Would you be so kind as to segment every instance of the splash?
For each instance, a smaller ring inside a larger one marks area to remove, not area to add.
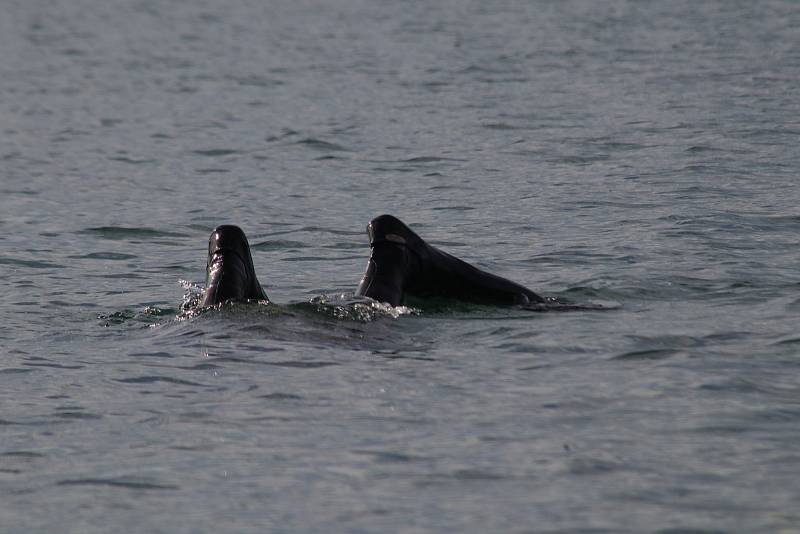
[[[183,300],[180,306],[180,310],[181,314],[190,312],[199,309],[204,289],[203,285],[181,279],[178,282],[184,290]]]
[[[314,311],[337,319],[364,322],[369,322],[382,317],[390,317],[396,319],[404,315],[418,315],[421,310],[405,306],[395,306],[377,301],[367,297],[357,297],[351,294],[343,293],[335,295],[322,295],[311,299],[307,304],[313,307]]]

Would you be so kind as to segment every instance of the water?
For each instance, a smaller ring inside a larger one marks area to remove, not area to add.
[[[388,2],[92,0],[65,2],[5,0],[0,18],[0,269],[4,299],[0,311],[0,532],[788,532],[800,529],[800,335],[797,330],[800,133],[800,13],[795,2]],[[367,263],[366,221],[383,212],[395,214],[441,248],[552,297],[610,309],[554,313],[426,302],[404,313],[346,305]],[[181,315],[181,304],[203,281],[207,234],[218,223],[239,223],[249,235],[259,278],[275,304]]]

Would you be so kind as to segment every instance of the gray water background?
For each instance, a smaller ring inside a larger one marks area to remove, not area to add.
[[[800,5],[791,1],[537,1],[459,2],[318,1],[2,0],[0,30],[0,532],[800,532],[800,280],[798,276],[800,91]],[[550,296],[611,308],[563,314],[446,304],[395,317],[340,306],[356,286],[369,257],[364,225],[381,212],[396,214],[434,245]],[[240,307],[193,316],[180,315],[181,302],[203,283],[206,239],[215,224],[240,224],[250,237],[258,275],[275,305]],[[324,294],[333,304],[308,303]]]

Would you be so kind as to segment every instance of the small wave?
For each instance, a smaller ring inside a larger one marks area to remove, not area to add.
[[[548,296],[543,303],[534,303],[523,306],[522,309],[535,312],[557,312],[580,311],[609,311],[619,309],[622,305],[615,301],[599,301],[580,303],[576,303],[569,300],[565,300],[559,297]],[[599,295],[593,291],[585,291],[589,288],[579,288],[583,291],[576,291],[568,290],[568,292],[572,291],[573,295],[577,293],[583,296],[596,297]]]
[[[75,419],[86,420],[101,419],[102,415],[77,411],[61,411],[54,414],[55,417],[66,419]]]
[[[259,398],[267,400],[284,401],[303,400],[303,397],[295,394],[283,393],[278,392],[268,394],[260,395],[256,398]]]
[[[623,353],[613,357],[614,360],[659,360],[668,358],[680,352],[675,349],[643,349],[645,350],[640,350]]]
[[[208,157],[216,157],[227,156],[241,153],[237,150],[231,149],[226,149],[216,148],[218,149],[194,150],[193,153],[195,154]]]
[[[129,384],[150,384],[159,382],[163,382],[178,385],[205,387],[210,387],[209,385],[170,377],[162,376],[149,375],[147,376],[143,376],[130,378],[114,379],[117,382]]]
[[[401,160],[401,161],[405,163],[423,164],[426,163],[451,162],[460,161],[467,161],[462,159],[444,157],[434,156],[419,156]]]
[[[296,136],[300,134],[300,132],[293,130],[289,128],[283,128],[279,134],[271,135],[266,138],[266,142],[273,142],[290,137]]]
[[[625,469],[624,464],[614,461],[597,458],[577,458],[569,461],[568,468],[570,473],[576,475],[600,475]]]
[[[313,369],[332,366],[337,366],[341,364],[335,362],[319,361],[301,361],[285,360],[287,361],[261,362],[265,365],[290,368]]]
[[[4,419],[0,418],[0,427],[5,426],[44,426],[50,424],[49,421],[38,420],[26,421],[12,420]]]
[[[56,483],[60,486],[71,486],[82,485],[116,487],[139,490],[177,490],[181,488],[177,485],[156,483],[145,479],[121,478],[81,478],[77,479],[65,479]]]
[[[156,163],[158,161],[154,159],[137,159],[131,158],[124,156],[116,156],[114,157],[109,157],[108,160],[114,161],[136,165]]]
[[[445,206],[441,207],[432,207],[431,209],[434,211],[469,211],[477,209],[477,208],[470,206]]]
[[[184,296],[184,301],[179,312],[175,317],[176,322],[180,322],[193,319],[200,316],[209,315],[241,315],[249,317],[260,316],[271,317],[285,314],[285,312],[282,307],[268,301],[248,301],[242,302],[228,301],[211,306],[201,307],[200,300],[202,296],[202,292],[198,294],[188,293]]]
[[[251,249],[260,250],[280,250],[298,248],[304,248],[307,246],[303,243],[298,241],[284,240],[267,240],[255,244],[251,246]]]
[[[11,451],[0,453],[0,456],[12,457],[21,458],[42,458],[47,455],[40,453],[32,451],[25,451],[19,450],[21,451]]]
[[[133,357],[154,358],[172,358],[175,356],[170,353],[162,351],[158,351],[154,352],[134,352],[129,355]]]
[[[295,144],[305,146],[316,150],[329,151],[348,151],[348,149],[341,145],[329,142],[314,138],[306,138],[296,142]]]
[[[496,122],[492,123],[487,123],[480,125],[486,129],[495,130],[520,130],[526,128],[503,122]]]
[[[92,227],[76,232],[77,234],[90,235],[95,235],[104,239],[117,240],[125,240],[133,238],[144,239],[155,239],[169,237],[179,237],[184,238],[189,236],[186,234],[175,232],[159,230],[147,227],[101,226],[103,227]]]
[[[696,145],[688,148],[685,151],[692,154],[696,154],[708,152],[723,152],[723,150],[718,148],[706,145]]]
[[[420,310],[404,306],[396,306],[376,301],[367,297],[357,297],[347,294],[340,294],[336,295],[324,295],[313,298],[307,303],[295,305],[302,308],[311,306],[314,311],[337,319],[364,322],[369,322],[384,317],[399,318],[400,316],[418,314]]]
[[[263,87],[272,87],[282,85],[286,83],[281,80],[257,75],[248,75],[246,76],[233,76],[232,79],[240,85],[244,86]]]
[[[429,457],[411,455],[405,453],[392,451],[372,450],[365,450],[357,449],[351,451],[352,454],[357,455],[370,457],[377,463],[407,463],[421,461],[430,461]]]
[[[418,169],[414,167],[400,166],[392,168],[390,167],[379,166],[377,167],[373,167],[372,170],[379,173],[388,172],[405,172],[409,173],[414,172],[418,172]]]
[[[347,236],[362,236],[364,231],[343,230],[334,228],[317,226],[305,226],[297,230],[297,232],[310,232],[316,234],[329,234]]]
[[[22,364],[23,365],[33,367],[45,367],[61,369],[81,369],[86,366],[80,365],[67,365],[55,363],[43,363],[39,362],[35,363],[29,363],[27,362]]]
[[[70,259],[83,259],[106,260],[122,260],[135,259],[139,257],[131,254],[119,253],[102,251],[100,252],[96,252],[83,255],[78,255],[70,256]]]
[[[103,327],[109,327],[122,325],[131,321],[137,322],[143,326],[151,326],[154,318],[166,317],[175,315],[179,311],[169,307],[161,308],[153,305],[149,305],[139,311],[128,309],[120,310],[104,314],[99,314],[97,317]]]
[[[8,265],[36,269],[63,268],[66,266],[44,261],[30,260],[24,260],[12,258],[0,258],[0,265]]]

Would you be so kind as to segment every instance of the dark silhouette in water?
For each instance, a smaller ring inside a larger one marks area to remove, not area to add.
[[[364,296],[396,306],[403,303],[407,295],[418,297],[443,297],[484,304],[521,305],[543,304],[545,300],[534,292],[514,282],[481,270],[428,244],[401,221],[390,215],[382,215],[370,221],[367,228],[370,241],[371,253],[366,272],[356,292],[356,296]],[[213,231],[209,241],[206,288],[201,304],[208,307],[225,301],[268,300],[267,296],[257,280],[247,240],[241,228],[224,224]]]
[[[256,276],[248,242],[244,233],[239,227],[232,225],[223,225],[216,228],[211,234],[209,241],[207,267],[206,288],[201,302],[202,306],[208,306],[231,300],[237,301],[252,300],[268,300],[267,296],[261,287]]]
[[[426,242],[398,219],[390,215],[382,215],[370,221],[367,229],[370,240],[371,254],[366,272],[355,294],[395,305],[403,303],[406,295],[421,297],[444,297],[477,303],[519,305],[544,302],[543,298],[532,291],[511,281],[481,270],[453,256],[439,250]]]

